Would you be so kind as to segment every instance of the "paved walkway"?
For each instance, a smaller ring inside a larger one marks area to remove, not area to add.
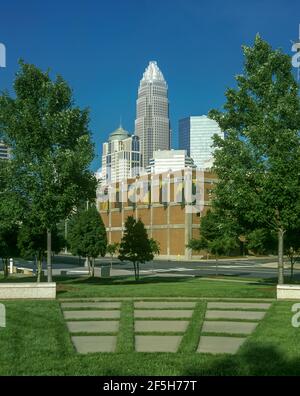
[[[163,298],[159,299],[133,298],[134,310],[133,314],[135,347],[136,352],[164,352],[173,353],[177,352],[183,337],[187,330],[198,299]],[[207,303],[207,308],[202,326],[199,330],[200,336],[197,353],[226,353],[235,354],[246,339],[256,328],[260,320],[262,320],[271,303],[265,299],[260,302],[247,299],[243,303],[242,299],[228,301],[224,299],[220,300],[214,300]],[[124,298],[112,299],[93,298],[95,299],[77,299],[78,301],[63,299],[61,306],[67,327],[70,333],[73,344],[77,352],[83,354],[101,352],[116,352],[117,339],[120,328],[120,321],[122,305],[122,301],[128,301]]]
[[[246,341],[246,337],[252,333],[256,328],[259,322],[265,315],[267,310],[271,304],[261,303],[243,303],[221,302],[208,302],[204,323],[202,327],[200,340],[197,352],[217,354],[222,353],[235,354],[243,343]]]

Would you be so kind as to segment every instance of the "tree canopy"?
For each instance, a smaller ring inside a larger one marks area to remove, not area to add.
[[[241,225],[247,229],[264,228],[275,231],[278,236],[278,282],[283,284],[283,237],[286,232],[297,227],[299,223],[300,205],[300,101],[298,93],[298,86],[292,73],[290,57],[279,50],[274,50],[257,34],[253,47],[243,46],[245,60],[243,74],[236,76],[237,87],[226,90],[226,101],[223,112],[214,110],[209,113],[210,117],[218,122],[222,130],[226,132],[226,138],[222,139],[216,136],[214,140],[215,152],[214,168],[219,180],[214,191],[214,205],[229,211],[236,217]]]
[[[54,81],[50,78],[49,72],[44,72],[33,65],[27,64],[21,61],[19,71],[14,82],[14,98],[4,91],[0,97],[0,130],[11,150],[10,171],[11,178],[7,178],[6,194],[16,196],[22,210],[20,221],[28,223],[34,221],[39,228],[48,230],[48,235],[59,221],[68,217],[76,205],[83,200],[95,198],[96,186],[97,182],[89,167],[94,155],[90,132],[88,128],[89,118],[88,110],[82,110],[74,105],[71,89],[65,81],[58,75]],[[51,262],[48,262],[48,280],[51,280]],[[50,257],[50,239],[48,239],[48,252]]]
[[[107,239],[106,230],[101,216],[94,205],[92,205],[86,210],[79,211],[70,218],[68,230],[68,243],[72,254],[88,258],[88,263],[92,258],[92,276],[94,276],[94,259],[98,257],[99,255],[104,256],[107,249]]]
[[[47,250],[47,239],[46,230],[40,228],[34,223],[23,223],[19,230],[17,244],[19,250],[20,256],[25,259],[32,258],[36,259],[37,265],[37,281],[40,282],[41,280],[42,262]],[[57,228],[53,228],[52,231],[52,251],[56,253],[60,251],[65,247],[66,243],[65,239],[59,232]]]
[[[239,234],[237,224],[232,219],[226,218],[227,219],[222,218],[221,213],[215,212],[217,211],[208,210],[206,214],[201,218],[200,225],[200,238],[190,240],[188,247],[196,251],[205,250],[214,255],[216,258],[220,255],[225,254],[227,255],[239,246],[239,239],[238,241]]]
[[[133,216],[128,216],[125,223],[125,230],[120,245],[118,258],[122,261],[130,261],[133,263],[135,275],[135,279],[139,281],[139,268],[140,264],[149,261],[153,260],[154,254],[158,248],[158,243],[155,244],[149,240],[148,235],[143,222],[139,219],[136,221]]]

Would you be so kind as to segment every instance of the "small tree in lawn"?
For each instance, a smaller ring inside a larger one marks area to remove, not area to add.
[[[120,244],[116,242],[116,243],[109,244],[108,243],[107,248],[106,250],[109,255],[110,255],[111,259],[111,270],[112,268],[112,264],[113,256],[118,252],[119,246]]]
[[[159,242],[152,238],[150,238],[149,241],[150,241],[151,251],[152,251],[154,255],[159,255],[160,253],[160,246]]]
[[[71,217],[69,224],[68,241],[72,254],[87,257],[88,260],[89,272],[94,277],[95,260],[99,255],[104,256],[107,248],[107,238],[105,226],[101,217],[95,206],[91,206],[86,210],[78,212]]]
[[[153,260],[154,256],[152,249],[151,243],[148,237],[147,232],[143,223],[140,219],[137,221],[132,217],[134,216],[129,216],[125,223],[125,229],[123,237],[120,244],[119,254],[118,258],[122,261],[131,261],[134,267],[135,279],[137,282],[139,279],[139,268],[140,264],[149,261]]]
[[[216,264],[216,276],[218,273],[218,257],[223,254],[229,254],[231,251],[239,246],[238,235],[236,224],[232,220],[228,219],[227,220],[223,219],[220,213],[209,210],[201,219],[200,226],[200,239],[191,239],[187,246],[191,249],[196,251],[207,250],[211,254],[215,256]]]
[[[37,282],[41,282],[42,265],[43,259],[46,255],[47,249],[47,237],[46,230],[42,228],[38,228],[33,220],[32,223],[22,224],[19,231],[18,240],[18,247],[20,252],[20,256],[25,259],[35,258],[37,263]],[[66,242],[63,236],[59,233],[57,228],[52,229],[52,245],[51,243],[52,252],[58,253],[66,246]]]

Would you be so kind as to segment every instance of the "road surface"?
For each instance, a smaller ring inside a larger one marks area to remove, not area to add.
[[[190,261],[174,260],[170,261],[166,260],[156,260],[140,265],[141,270],[139,274],[143,275],[168,274],[173,275],[177,274],[186,275],[202,276],[219,275],[232,276],[246,278],[277,278],[277,257],[272,257],[262,258],[252,257],[251,258],[231,259],[223,259],[218,261],[218,268],[215,260],[204,260]],[[54,256],[53,265],[54,274],[59,274],[61,270],[73,271],[79,275],[85,273],[84,262],[83,258],[80,263],[78,257],[67,255]],[[125,274],[131,274],[133,268],[131,262],[122,263],[117,259],[113,259],[113,269]],[[31,261],[18,261],[14,262],[16,266],[35,269],[35,263]],[[110,265],[110,258],[96,259],[96,267],[100,267],[106,265]],[[294,272],[295,276],[300,278],[300,265],[296,264]],[[286,259],[285,268],[285,274],[288,276],[290,272],[288,261]],[[44,262],[43,269],[46,269],[46,265]]]

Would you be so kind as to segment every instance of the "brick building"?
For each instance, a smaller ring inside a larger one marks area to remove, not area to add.
[[[210,205],[211,192],[217,180],[215,175],[209,170],[201,171],[189,168],[184,170],[153,175],[146,175],[101,187],[97,195],[97,206],[106,227],[109,243],[120,242],[124,231],[124,224],[127,217],[131,215],[142,220],[145,225],[149,236],[159,241],[161,251],[160,256],[164,258],[191,258],[192,252],[186,246],[190,239],[199,237],[199,229],[200,217]]]

